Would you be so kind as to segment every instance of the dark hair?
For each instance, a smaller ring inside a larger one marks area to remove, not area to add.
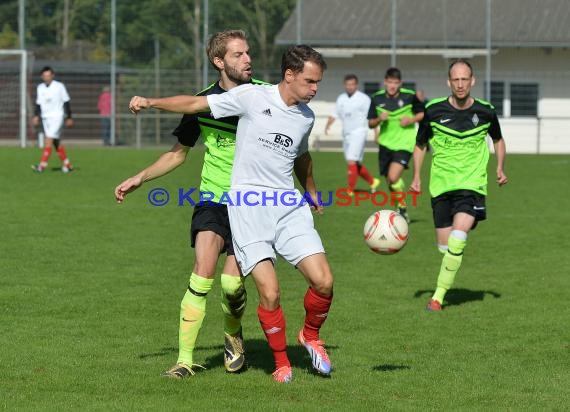
[[[357,84],[358,82],[358,77],[354,74],[347,74],[346,76],[345,74],[344,80],[345,82],[351,80],[355,80]]]
[[[473,69],[469,61],[465,59],[460,58],[458,59],[454,59],[450,64],[448,70],[448,76],[450,79],[451,75],[451,71],[454,66],[458,64],[462,64],[466,65],[469,69],[472,77],[473,73]]]
[[[299,73],[303,71],[306,62],[312,62],[318,65],[324,71],[327,66],[322,55],[312,48],[306,45],[297,45],[293,46],[290,46],[284,53],[282,57],[281,70],[282,78],[284,78],[286,70],[290,70],[294,73]]]
[[[217,58],[223,59],[227,51],[227,43],[231,40],[235,39],[239,39],[247,41],[246,33],[242,30],[226,30],[213,34],[209,40],[206,48],[206,52],[209,60],[213,67],[218,71],[220,71],[218,67],[214,64],[214,60],[217,56]]]
[[[398,68],[394,67],[389,67],[391,68],[388,68],[385,74],[385,79],[391,78],[395,78],[399,80],[401,80],[402,79],[401,72]]]
[[[53,68],[49,66],[45,66],[41,69],[40,74],[43,74],[44,72],[51,71],[49,72],[55,73],[53,69],[51,69]]]

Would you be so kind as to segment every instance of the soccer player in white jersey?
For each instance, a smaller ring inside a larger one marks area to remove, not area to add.
[[[343,138],[343,150],[348,169],[348,191],[351,196],[354,193],[355,187],[359,176],[366,180],[370,187],[371,192],[374,192],[380,183],[379,179],[372,177],[368,170],[362,163],[365,145],[368,132],[368,120],[367,118],[371,100],[366,94],[358,90],[358,77],[354,74],[347,74],[344,79],[344,86],[345,92],[338,96],[333,114],[328,119],[325,128],[325,134],[328,134],[330,128],[336,119],[341,119],[343,126],[342,130]]]
[[[51,67],[47,66],[41,70],[41,76],[42,82],[37,87],[37,96],[36,101],[35,114],[32,120],[34,126],[39,126],[41,121],[45,137],[45,144],[40,161],[39,165],[32,165],[32,169],[37,172],[42,172],[47,167],[49,158],[52,152],[52,147],[55,147],[58,155],[63,164],[61,170],[65,173],[72,171],[73,167],[68,158],[64,147],[60,142],[61,133],[64,125],[69,128],[73,127],[73,122],[70,105],[70,98],[68,93],[64,84],[54,79],[56,74]]]
[[[228,208],[236,257],[244,276],[251,274],[256,284],[259,295],[258,317],[274,356],[276,367],[273,377],[275,381],[286,383],[292,381],[292,370],[286,351],[285,319],[280,304],[280,289],[274,265],[277,251],[285,260],[297,267],[309,284],[304,300],[306,314],[303,328],[299,331],[298,340],[310,353],[313,369],[324,375],[330,375],[332,368],[330,360],[318,333],[327,317],[333,296],[333,277],[319,236],[314,228],[312,215],[308,204],[294,187],[293,170],[316,211],[322,213],[312,172],[312,160],[308,150],[308,138],[314,124],[314,114],[307,104],[315,95],[326,65],[321,55],[307,45],[292,46],[284,53],[281,66],[282,80],[277,86],[248,85],[237,86],[225,94],[204,96],[177,96],[155,99],[136,96],[131,99],[129,107],[134,114],[147,107],[189,114],[210,110],[215,118],[239,115],[236,148]]]

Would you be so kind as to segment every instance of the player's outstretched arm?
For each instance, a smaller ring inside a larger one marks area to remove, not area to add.
[[[129,104],[129,109],[132,113],[136,114],[142,110],[151,108],[178,113],[191,114],[202,112],[209,111],[209,107],[206,96],[192,96],[180,95],[178,96],[174,96],[162,98],[148,98],[140,96],[133,96]]]
[[[322,214],[323,208],[319,201],[315,182],[313,177],[312,168],[312,159],[309,152],[306,152],[295,159],[294,170],[296,176],[306,193],[309,194],[315,206],[311,206],[317,213]]]
[[[508,179],[504,171],[504,166],[506,154],[506,147],[504,139],[500,139],[493,142],[496,156],[497,160],[497,183],[502,186],[508,183]]]
[[[118,185],[115,189],[115,198],[118,203],[122,203],[126,195],[138,189],[143,183],[160,177],[170,172],[179,166],[185,161],[189,149],[190,148],[179,143],[176,143],[171,150],[163,154],[152,164],[134,176],[127,179]]]
[[[409,189],[411,191],[421,193],[421,170],[423,163],[427,146],[423,147],[417,145],[414,147],[413,158],[413,179]]]

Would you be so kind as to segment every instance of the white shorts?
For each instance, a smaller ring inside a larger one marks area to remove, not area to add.
[[[364,150],[367,137],[368,133],[368,129],[362,128],[361,129],[357,129],[343,135],[343,150],[346,161],[352,161],[361,162],[363,158]]]
[[[59,116],[55,117],[42,117],[42,123],[45,137],[49,138],[58,139],[60,136],[63,128],[64,120],[63,116]]]
[[[279,200],[282,193],[287,193],[286,202],[278,201],[276,205],[273,201],[263,202],[261,195],[256,198],[249,197],[260,201],[258,205],[246,205],[242,202],[237,202],[238,196],[248,191],[265,191],[275,193],[270,189],[254,189],[250,188],[245,190],[241,189],[235,189],[229,194],[234,205],[228,205],[228,211],[236,260],[240,266],[243,276],[247,276],[261,260],[270,259],[275,263],[277,251],[286,261],[295,266],[305,257],[319,253],[324,253],[324,248],[317,232],[314,228],[312,213],[307,203],[301,204],[302,196],[298,190],[276,192]]]

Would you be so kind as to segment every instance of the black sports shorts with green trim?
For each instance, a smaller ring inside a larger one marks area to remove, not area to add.
[[[474,229],[478,222],[486,219],[486,215],[485,196],[470,190],[457,190],[446,192],[436,197],[431,199],[434,223],[436,228],[445,228],[453,225],[453,218],[456,213],[462,212],[474,217],[475,221],[472,229]]]
[[[195,206],[193,212],[190,232],[191,238],[191,245],[194,249],[197,234],[201,231],[213,231],[224,239],[224,246],[220,253],[226,252],[229,255],[234,255],[234,251],[233,246],[227,207],[225,204],[221,204],[209,202],[204,202]]]
[[[409,161],[412,155],[410,152],[403,150],[394,151],[384,146],[379,145],[379,149],[378,156],[380,175],[387,176],[388,174],[390,163],[394,162],[402,165],[405,169],[409,169]]]

